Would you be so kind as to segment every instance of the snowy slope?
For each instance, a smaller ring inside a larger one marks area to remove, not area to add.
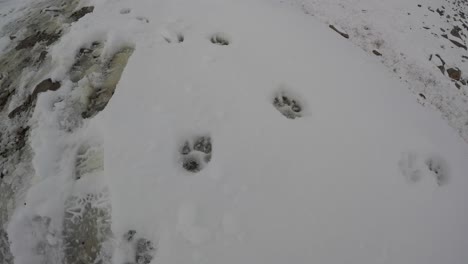
[[[465,263],[468,258],[468,193],[468,148],[462,137],[441,118],[438,111],[420,105],[404,83],[373,55],[342,37],[316,18],[305,13],[295,5],[266,0],[226,0],[96,1],[81,3],[95,6],[95,11],[69,26],[60,41],[50,47],[51,67],[46,77],[61,81],[61,89],[39,94],[31,122],[30,144],[34,171],[29,184],[31,188],[20,199],[7,228],[15,263],[81,263],[70,255],[80,252],[90,256],[88,244],[103,244],[94,262],[129,263],[320,263]],[[76,112],[96,77],[92,74],[75,83],[68,70],[73,64],[76,53],[84,47],[91,49],[96,41],[103,43],[101,63],[126,46],[133,50],[110,103],[95,117],[83,119]],[[97,230],[81,229],[73,224],[87,218],[88,206],[104,213],[98,217]],[[85,241],[70,242],[66,237],[84,235]],[[85,238],[98,237],[99,243]]]
[[[362,0],[293,0],[291,1],[280,1],[285,5],[292,6],[301,10],[306,14],[314,17],[325,23],[339,27],[348,34],[350,42],[358,46],[370,54],[375,50],[382,54],[378,59],[403,82],[415,95],[421,104],[437,109],[453,128],[455,128],[466,141],[468,137],[468,89],[466,85],[468,66],[468,58],[466,34],[468,27],[466,19],[468,10],[468,2],[464,0],[430,0],[410,1],[402,0],[384,1]],[[461,72],[459,76],[449,74],[450,69]]]
[[[385,262],[394,263],[461,263],[468,258],[463,249],[468,246],[466,227],[466,160],[468,153],[465,144],[435,114],[420,107],[408,95],[408,91],[381,66],[376,59],[349,45],[327,27],[296,11],[260,3],[206,1],[191,3],[181,1],[157,11],[157,16],[180,21],[185,40],[182,44],[156,43],[148,48],[137,47],[113,99],[103,115],[106,123],[105,168],[112,198],[114,231],[118,236],[132,228],[158,242],[158,263],[180,263],[194,261],[198,263],[280,263],[284,262],[359,263]],[[195,175],[185,172],[177,162],[177,151],[185,139],[200,135],[209,134],[213,141],[213,157],[207,168]],[[285,119],[272,105],[273,95],[282,89],[305,104],[305,116],[294,120]],[[441,163],[451,179],[446,185],[438,186],[425,162]],[[208,40],[210,34],[220,31],[228,36],[232,43],[224,47],[212,45]],[[422,178],[411,185],[398,170],[418,170]]]

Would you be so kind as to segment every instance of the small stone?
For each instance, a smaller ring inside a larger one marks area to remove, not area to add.
[[[189,154],[191,150],[189,144],[189,142],[185,142],[183,148],[182,146],[181,154],[185,155]]]
[[[372,51],[374,55],[378,56],[382,56],[382,55],[379,51],[375,50]]]
[[[346,33],[339,30],[333,25],[329,25],[330,28],[338,33],[342,36],[347,39],[349,39],[349,35]]]
[[[453,36],[461,39],[461,35],[460,34],[461,28],[457,26],[454,26],[452,30],[450,32],[451,35]]]
[[[445,74],[445,67],[442,65],[440,65],[436,67],[443,73],[441,74]]]
[[[457,68],[450,68],[448,69],[447,70],[448,75],[451,79],[459,81],[461,77],[461,70]]]

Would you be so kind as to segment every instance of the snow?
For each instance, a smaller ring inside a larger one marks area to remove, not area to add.
[[[113,235],[103,249],[113,256],[112,263],[134,262],[136,250],[124,237],[130,230],[153,243],[156,249],[152,263],[426,263],[464,263],[468,257],[467,159],[468,149],[462,138],[433,108],[422,107],[408,89],[377,57],[352,44],[315,17],[306,14],[295,5],[265,0],[226,0],[96,1],[86,3],[95,5],[95,11],[72,25],[60,41],[49,50],[52,57],[50,77],[63,82],[59,91],[40,93],[32,120],[31,144],[35,171],[24,199],[25,205],[17,207],[7,228],[16,264],[63,263],[64,240],[61,236],[66,212],[79,219],[88,201],[98,207],[111,208],[111,224]],[[93,118],[81,120],[75,112],[86,88],[82,82],[75,86],[66,77],[77,50],[96,40],[103,42],[104,59],[124,47],[135,47],[114,94],[106,109]],[[198,138],[211,138],[212,156],[198,173],[183,169],[181,149],[187,141],[196,144]],[[300,115],[291,120],[273,105],[275,98],[285,96],[301,105]],[[346,26],[336,25],[338,29],[353,33]],[[213,35],[218,42],[227,41],[228,45],[212,43]],[[382,47],[398,45],[385,42]]]
[[[333,25],[350,34],[349,41],[358,46],[369,53],[376,49],[382,53],[381,62],[397,75],[415,95],[423,94],[428,100],[421,100],[423,104],[437,109],[453,128],[455,128],[466,141],[468,137],[468,107],[466,97],[468,91],[465,85],[458,89],[450,79],[429,61],[430,57],[437,54],[443,57],[447,63],[446,68],[459,67],[464,73],[468,71],[466,61],[466,49],[458,48],[448,40],[453,39],[465,45],[467,41],[452,37],[450,31],[457,26],[466,30],[466,20],[461,18],[460,12],[466,14],[467,10],[465,1],[449,1],[431,0],[409,1],[404,0],[382,1],[360,0],[303,0],[279,1],[273,0],[287,6],[293,6],[308,15],[312,16],[325,23]],[[445,11],[443,16],[436,12],[437,9]]]

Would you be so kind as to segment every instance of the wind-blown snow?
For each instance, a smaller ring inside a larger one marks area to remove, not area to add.
[[[137,238],[152,242],[154,257],[150,263],[422,263],[464,263],[468,257],[468,192],[468,149],[466,143],[433,109],[422,107],[407,88],[373,55],[366,53],[302,10],[266,0],[210,0],[112,1],[90,1],[95,7],[94,13],[75,23],[61,41],[51,48],[54,79],[66,78],[66,71],[73,63],[73,55],[82,46],[90,45],[96,38],[105,43],[104,54],[111,54],[126,46],[135,47],[114,95],[105,109],[94,118],[75,123],[74,102],[80,101],[80,87],[74,88],[69,80],[65,79],[59,91],[40,94],[33,118],[32,146],[35,175],[25,199],[26,205],[17,208],[8,227],[15,263],[63,263],[62,229],[67,203],[94,193],[96,206],[111,207],[112,236],[103,250],[113,255],[112,264],[134,262],[139,249],[133,246],[128,232],[134,229]],[[188,171],[182,166],[184,142],[196,143],[201,138],[211,140],[210,151],[190,145],[205,162],[198,173]],[[289,118],[274,105],[279,94],[300,106],[300,115]],[[76,163],[82,146],[94,151],[96,159],[79,167],[89,174],[76,180]],[[37,244],[43,245],[45,255],[37,250]],[[73,209],[83,207],[78,201]]]

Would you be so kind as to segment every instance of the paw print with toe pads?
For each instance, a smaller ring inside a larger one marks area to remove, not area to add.
[[[155,255],[157,249],[152,241],[145,238],[141,238],[135,239],[136,233],[138,233],[134,230],[129,230],[123,237],[125,241],[127,241],[134,251],[134,257],[133,261],[125,262],[125,264],[150,264],[153,259]]]
[[[198,172],[204,168],[211,160],[212,148],[212,142],[210,136],[201,136],[191,141],[186,141],[181,148],[180,153],[182,156],[182,165],[185,170],[192,172]]]
[[[282,114],[287,118],[290,119],[295,119],[301,117],[302,117],[303,106],[302,105],[298,100],[290,95],[285,93],[286,92],[281,92],[274,97],[273,102],[273,106]]]

